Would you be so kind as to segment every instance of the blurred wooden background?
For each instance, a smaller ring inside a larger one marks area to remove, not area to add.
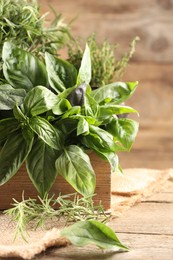
[[[140,121],[140,130],[135,143],[130,153],[124,153],[120,155],[120,163],[123,168],[132,167],[165,168],[173,167],[173,39],[172,35],[173,29],[173,0],[130,0],[78,0],[74,1],[66,0],[39,0],[40,5],[43,12],[50,10],[48,6],[50,4],[59,12],[63,14],[66,22],[68,22],[75,17],[77,17],[71,26],[73,35],[85,37],[89,36],[92,32],[96,32],[99,41],[103,41],[106,37],[111,43],[119,43],[120,46],[117,52],[117,57],[120,57],[128,48],[128,44],[135,36],[139,36],[141,40],[138,42],[135,54],[127,69],[123,79],[125,81],[139,81],[139,86],[133,97],[128,101],[128,105],[132,106],[138,110],[140,114],[139,123]]]

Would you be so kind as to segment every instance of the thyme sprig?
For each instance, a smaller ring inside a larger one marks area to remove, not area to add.
[[[120,59],[116,59],[116,49],[120,46],[117,44],[111,44],[106,40],[101,43],[98,42],[96,38],[96,34],[93,34],[86,39],[89,46],[91,55],[92,71],[92,78],[90,83],[91,87],[95,88],[96,87],[100,87],[108,84],[114,81],[119,81],[121,80],[127,66],[135,51],[136,43],[139,39],[139,37],[135,37],[132,41],[129,46],[129,51],[125,52]],[[78,70],[80,66],[83,54],[83,38],[79,38],[75,40],[72,40],[68,46],[68,61],[72,63],[76,68]]]
[[[80,197],[75,192],[74,194],[62,195],[61,194],[56,198],[53,196],[46,195],[43,199],[38,196],[38,200],[30,198],[25,200],[24,193],[20,202],[13,198],[14,203],[11,203],[13,207],[3,212],[10,217],[10,219],[16,223],[15,239],[20,235],[26,242],[26,238],[28,235],[28,229],[31,228],[36,230],[39,227],[46,228],[47,221],[54,219],[58,221],[62,220],[65,226],[77,221],[86,220],[98,220],[104,223],[108,221],[110,217],[110,215],[104,211],[104,207],[100,204],[96,206],[93,202],[92,197]]]

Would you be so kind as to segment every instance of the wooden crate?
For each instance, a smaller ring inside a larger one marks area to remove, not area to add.
[[[30,180],[26,172],[25,165],[23,165],[16,175],[7,183],[0,187],[0,210],[3,210],[9,208],[13,198],[18,199],[16,200],[21,201],[22,194],[23,190],[25,195],[26,200],[29,197],[33,198],[37,197],[38,193],[33,185]],[[95,193],[97,194],[94,198],[95,203],[98,204],[101,200],[105,209],[110,209],[111,201],[111,182],[110,167],[108,163],[100,159],[95,153],[91,152],[89,155],[91,162],[96,174],[96,178],[97,182]],[[67,194],[75,192],[73,188],[60,176],[58,176],[56,181],[51,189],[50,194],[54,194],[58,196],[59,193],[63,194]]]

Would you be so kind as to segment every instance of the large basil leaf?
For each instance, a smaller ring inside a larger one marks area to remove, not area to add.
[[[77,85],[81,85],[83,83],[89,84],[91,80],[91,63],[90,50],[87,44],[86,45],[86,46],[83,56],[77,79]]]
[[[134,109],[133,108],[128,106],[114,105],[109,104],[107,105],[99,106],[99,113],[98,118],[100,121],[104,121],[105,119],[109,119],[111,115],[116,115],[128,113],[137,113],[138,115],[138,112]]]
[[[57,175],[55,166],[55,162],[58,156],[58,152],[54,149],[38,138],[34,143],[32,149],[27,158],[26,163],[27,171],[30,178],[36,188],[41,195],[42,197],[49,191],[53,184],[55,180]]]
[[[57,172],[65,178],[65,179],[76,191],[85,196],[91,195],[94,193],[96,180],[95,177],[94,171],[91,165],[90,160],[87,154],[85,154],[81,148],[75,145],[71,145],[66,148],[65,148],[63,152],[58,158],[56,161],[56,166]]]
[[[27,90],[27,91],[36,86],[39,85],[47,86],[47,74],[45,66],[40,60],[32,55],[32,54],[25,51],[21,49],[16,47],[15,45],[10,42],[5,42],[3,47],[2,56],[3,62],[4,60],[3,69],[4,75],[6,79],[13,87],[17,89],[22,89],[20,88]]]
[[[15,89],[11,86],[7,84],[5,84],[0,86],[0,110],[8,110],[13,109],[13,108],[16,104],[20,105],[21,104],[24,97],[25,97],[26,93],[24,89]]]
[[[32,147],[33,139],[27,139],[29,140],[24,139],[22,133],[20,132],[13,132],[8,138],[0,152],[0,185],[2,185],[8,181],[19,169],[25,160]]]
[[[0,142],[6,139],[9,134],[15,131],[19,128],[19,122],[14,118],[6,118],[8,119],[4,119],[0,120]]]
[[[46,119],[36,116],[29,119],[29,125],[34,132],[46,143],[53,148],[58,150],[62,149],[63,143],[63,138],[62,133],[53,127]]]
[[[89,129],[90,131],[90,133],[82,138],[82,143],[89,148],[92,149],[104,152],[112,152],[116,151],[116,145],[114,141],[113,136],[106,131],[96,126],[90,125]]]
[[[77,77],[77,71],[75,67],[71,64],[68,62],[55,57],[48,53],[46,53],[45,56],[46,66],[48,73],[48,77],[50,85],[57,93],[61,92],[67,88],[73,87],[76,83]]]
[[[109,135],[109,133],[105,131],[107,134],[106,136],[109,138],[103,139],[98,135],[90,132],[88,135],[82,137],[81,139],[81,143],[88,148],[93,150],[100,155],[100,157],[104,158],[104,157],[108,160],[109,153],[116,152],[126,151],[128,149],[126,149],[115,139],[112,140],[113,135]],[[112,162],[109,161],[111,165],[112,167]],[[109,142],[111,145],[111,147],[109,147]],[[114,165],[114,162],[113,163]]]
[[[131,119],[123,118],[121,119],[113,119],[110,123],[106,125],[106,130],[112,134],[116,139],[117,140],[123,145],[126,150],[130,150],[133,143],[137,134],[138,130],[138,126],[139,126],[138,122],[135,121]]]
[[[86,221],[81,221],[74,224],[62,230],[61,233],[62,236],[68,238],[73,245],[81,247],[90,244],[94,244],[100,248],[107,249],[119,249],[128,250],[128,248],[122,244],[112,229],[104,224],[95,220],[90,220]]]
[[[108,103],[112,102],[115,104],[119,104],[123,102],[129,98],[134,92],[138,84],[137,80],[136,82],[126,82],[128,83],[120,82],[115,82],[97,89],[91,92],[92,97],[99,103]]]
[[[53,108],[58,101],[58,99],[56,95],[46,88],[42,86],[36,86],[36,87],[30,90],[27,94],[24,100],[23,104],[25,112],[25,114],[34,116],[37,115],[41,114]]]

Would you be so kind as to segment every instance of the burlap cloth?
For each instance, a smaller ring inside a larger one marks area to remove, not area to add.
[[[14,239],[16,223],[10,221],[8,217],[4,214],[0,214],[0,254],[1,260],[4,256],[10,259],[12,257],[20,257],[24,259],[32,259],[36,255],[44,251],[49,247],[54,246],[66,246],[70,243],[67,239],[60,237],[60,231],[64,226],[63,221],[52,220],[46,223],[46,229],[41,229],[33,230],[31,226],[28,232],[29,234],[27,237],[27,243],[19,236],[15,241]],[[124,210],[132,206],[137,202],[139,202],[152,194],[161,190],[168,179],[173,180],[173,169],[162,170],[140,169],[126,169],[123,176],[116,174],[112,175],[112,214],[115,216],[120,216]]]

